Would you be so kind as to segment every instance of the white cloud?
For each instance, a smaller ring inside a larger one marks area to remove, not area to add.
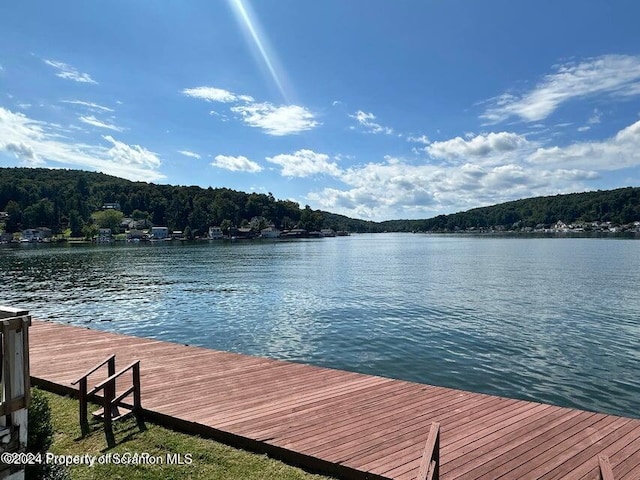
[[[393,218],[426,218],[443,211],[452,212],[528,197],[583,191],[593,189],[593,182],[603,177],[609,171],[640,167],[640,121],[636,121],[610,138],[599,141],[579,142],[564,146],[539,148],[537,143],[528,141],[523,137],[505,132],[477,135],[469,139],[456,138],[442,142],[434,142],[433,155],[458,160],[441,164],[410,164],[399,158],[385,157],[384,161],[357,165],[341,171],[335,177],[344,183],[344,188],[332,187],[310,192],[307,196],[317,207],[345,215],[378,220]]]
[[[528,161],[532,164],[549,166],[554,165],[564,168],[591,169],[602,171],[611,171],[631,167],[640,166],[640,120],[620,131],[612,138],[602,141],[592,141],[576,143],[563,147],[538,148],[533,154],[528,157]]]
[[[72,66],[65,63],[51,60],[43,60],[46,64],[54,68],[59,72],[55,74],[58,77],[78,82],[83,83],[97,84],[97,82],[91,78],[89,74],[85,73],[79,72]]]
[[[96,103],[77,100],[63,100],[62,103],[72,104],[79,105],[86,107],[92,110],[96,110],[106,112],[114,112],[114,109],[97,104]]]
[[[231,111],[240,115],[243,121],[250,126],[263,129],[267,134],[275,136],[281,136],[298,133],[312,129],[318,125],[313,113],[304,107],[295,105],[276,106],[267,102],[231,107]]]
[[[424,145],[429,145],[431,142],[427,136],[426,135],[423,135],[419,136],[408,136],[407,139],[408,142],[417,143]]]
[[[359,110],[353,114],[348,116],[358,121],[357,122],[360,126],[364,127],[364,131],[368,133],[379,134],[381,133],[389,135],[394,133],[392,128],[383,126],[375,122],[376,118],[374,114],[365,112],[361,110]]]
[[[106,123],[99,120],[94,116],[80,116],[78,119],[82,122],[96,127],[101,128],[107,129],[119,132],[123,132],[123,129],[113,124]]]
[[[510,163],[497,166],[483,166],[471,163],[460,165],[410,165],[399,159],[387,159],[380,163],[372,163],[347,169],[340,178],[348,186],[344,189],[328,188],[307,194],[307,198],[319,208],[350,216],[375,220],[399,218],[427,218],[441,211],[460,211],[484,205],[490,205],[516,199],[539,195],[549,195],[565,191],[578,191],[586,189],[584,182],[597,178],[597,173],[591,170],[571,169],[548,169]]]
[[[213,102],[229,103],[238,101],[241,98],[228,90],[212,87],[201,86],[199,87],[182,89],[182,93],[187,96]],[[244,98],[250,98],[252,97],[241,96]]]
[[[591,125],[598,124],[601,122],[601,112],[596,108],[595,108],[592,115],[588,120],[587,123]]]
[[[227,90],[211,87],[202,86],[182,90],[182,94],[212,102],[229,103],[237,103],[229,109],[237,115],[249,126],[263,129],[268,135],[279,136],[294,134],[309,130],[319,125],[311,111],[304,107],[297,105],[287,105],[277,106],[267,102],[256,102],[252,96],[246,95],[237,95]],[[219,117],[223,121],[227,121],[228,117],[215,110],[210,110],[210,115]]]
[[[281,174],[286,177],[306,177],[317,174],[325,174],[335,176],[339,176],[341,172],[337,164],[329,161],[329,156],[325,154],[317,153],[307,149],[301,149],[292,154],[282,154],[271,157],[267,157],[266,160],[282,167]]]
[[[129,145],[116,140],[108,135],[102,137],[113,145],[107,152],[107,155],[119,163],[126,165],[130,165],[145,168],[156,168],[160,166],[161,162],[156,154],[138,145]]]
[[[20,155],[23,160],[30,164],[49,162],[90,169],[133,180],[156,181],[166,177],[158,171],[161,162],[157,155],[138,145],[131,146],[107,136],[103,137],[111,146],[85,144],[68,140],[59,133],[59,127],[49,123],[32,119],[21,113],[15,113],[0,107],[0,151],[5,151],[14,155]]]
[[[177,152],[185,156],[198,159],[201,159],[201,155],[198,154],[194,152],[186,150],[180,150]]]
[[[498,154],[502,154],[518,150],[528,145],[528,143],[525,137],[511,132],[502,132],[496,133],[492,132],[488,134],[481,134],[466,140],[461,137],[457,137],[446,141],[434,142],[427,146],[425,150],[428,154],[435,158],[444,159],[456,159],[472,157],[485,157]]]
[[[4,144],[0,142],[0,148],[3,148],[7,151],[14,154],[15,157],[19,159],[24,161],[26,165],[33,166],[45,164],[37,155],[32,147],[21,140],[17,143],[13,142],[8,142]]]
[[[217,155],[211,165],[220,168],[232,171],[240,171],[252,173],[256,173],[262,171],[263,169],[259,164],[243,156],[233,157],[235,156]]]
[[[573,99],[603,94],[620,97],[626,97],[640,94],[640,56],[605,55],[578,63],[569,63],[559,66],[554,73],[547,75],[534,89],[519,96],[507,93],[491,100],[492,105],[480,116],[489,123],[498,123],[514,116],[529,122],[545,119],[562,104]]]

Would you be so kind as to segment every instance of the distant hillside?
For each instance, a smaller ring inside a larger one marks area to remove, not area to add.
[[[506,229],[535,228],[541,226],[550,226],[559,221],[567,223],[586,222],[610,222],[621,225],[640,220],[640,188],[629,187],[612,190],[569,194],[532,198],[508,202],[488,207],[477,208],[463,212],[447,215],[442,215],[426,220],[394,220],[379,223],[388,231],[450,231],[499,227]]]
[[[381,222],[365,221],[327,212],[300,207],[297,203],[285,200],[278,200],[271,194],[246,193],[224,188],[203,188],[195,186],[176,186],[130,181],[99,173],[75,170],[20,168],[0,168],[0,210],[10,215],[4,222],[4,229],[9,232],[44,226],[58,234],[70,228],[73,235],[89,235],[96,227],[96,216],[92,214],[108,203],[117,204],[124,216],[203,236],[211,225],[242,226],[253,220],[260,225],[274,224],[280,228],[304,228],[310,230],[325,228],[355,232],[409,231],[452,231],[500,226],[510,230],[514,226],[534,228],[538,225],[550,225],[560,220],[567,223],[579,221],[607,221],[624,224],[640,220],[640,188],[631,188],[526,199],[423,220],[396,220]]]

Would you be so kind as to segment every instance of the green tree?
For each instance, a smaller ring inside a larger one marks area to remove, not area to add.
[[[9,216],[5,224],[5,230],[9,233],[13,233],[19,231],[22,220],[22,211],[19,205],[16,201],[11,200],[6,204],[5,210]]]
[[[223,233],[223,234],[228,235],[230,229],[233,225],[230,219],[224,219],[221,223],[221,225],[220,226]]]
[[[93,213],[92,217],[99,228],[110,228],[113,233],[116,233],[120,231],[120,225],[124,216],[123,213],[117,210],[106,210],[102,211]]]
[[[82,220],[81,216],[77,210],[71,210],[69,213],[69,227],[71,231],[71,237],[78,237],[82,235],[82,230],[84,222]]]

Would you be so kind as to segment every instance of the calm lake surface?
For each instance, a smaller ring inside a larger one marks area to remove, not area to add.
[[[24,307],[37,318],[218,349],[313,364],[474,391],[636,417],[640,417],[640,240],[605,238],[517,238],[387,234],[282,242],[92,245],[24,245],[0,247],[0,304]]]

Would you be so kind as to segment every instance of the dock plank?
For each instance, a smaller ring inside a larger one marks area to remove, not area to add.
[[[598,454],[608,455],[616,478],[640,479],[640,420],[583,411],[307,365],[214,350],[48,322],[34,321],[29,334],[32,382],[64,393],[78,392],[70,383],[98,362],[115,352],[118,366],[140,359],[142,404],[145,413],[156,420],[230,443],[268,453],[284,460],[344,478],[360,478],[414,480],[432,421],[441,422],[440,459],[440,479],[596,478]],[[107,370],[92,374],[89,384],[104,380]]]

